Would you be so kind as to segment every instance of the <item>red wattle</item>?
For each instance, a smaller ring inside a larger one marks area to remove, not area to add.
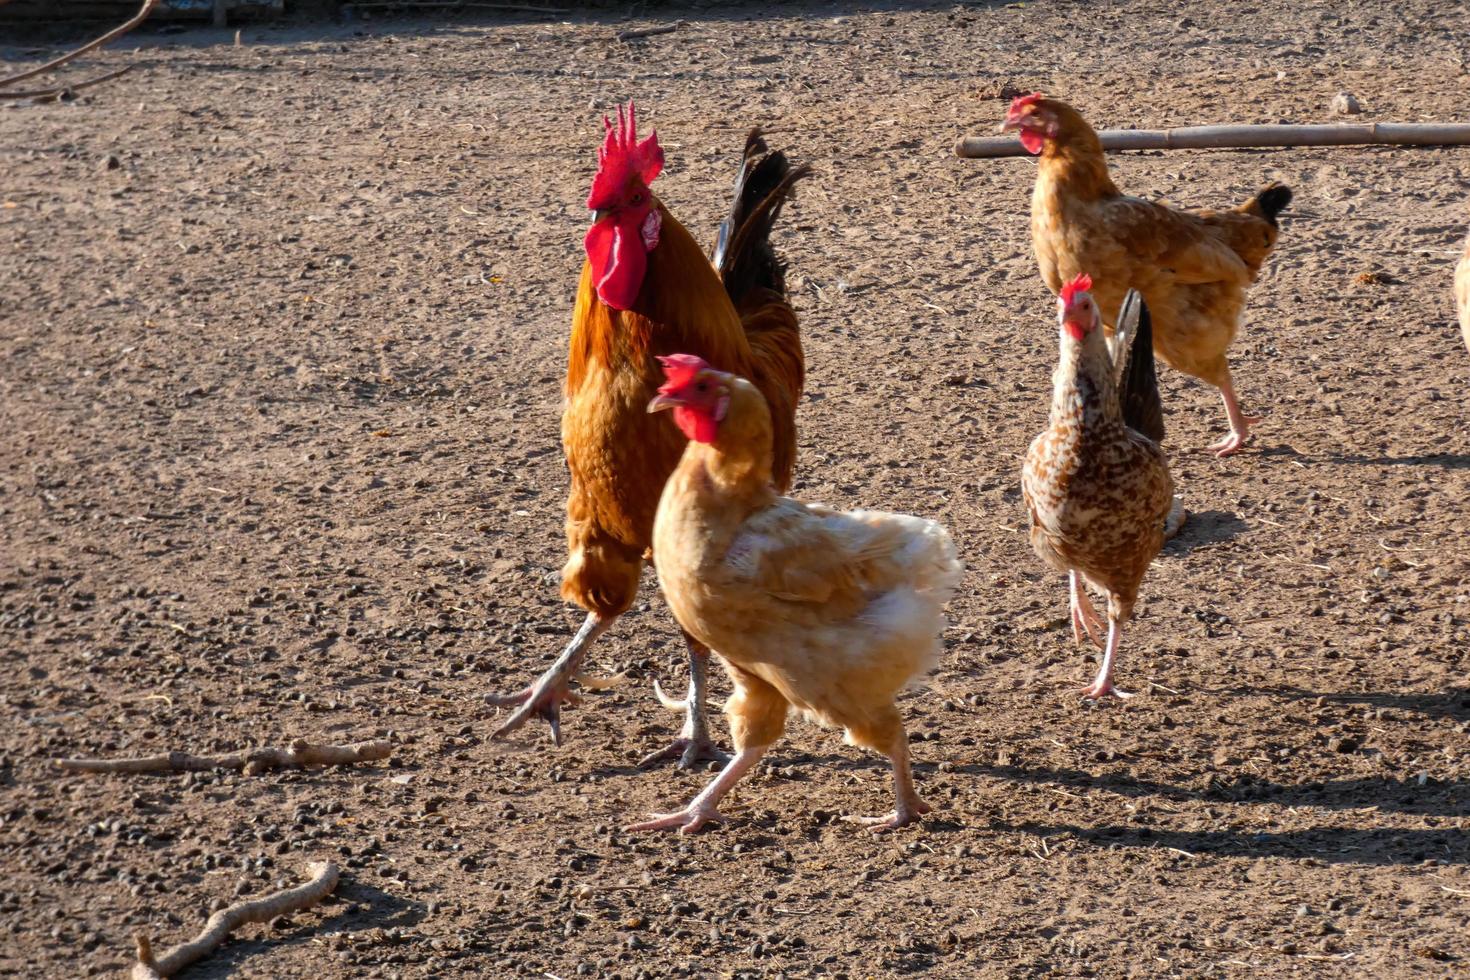
[[[1089,326],[1083,323],[1069,320],[1065,322],[1065,326],[1068,333],[1075,341],[1080,342],[1084,341],[1089,331]]]
[[[1044,148],[1045,140],[1043,136],[1031,130],[1022,128],[1019,132],[1019,139],[1025,149],[1030,153],[1034,155],[1040,154]]]
[[[702,414],[687,406],[678,406],[673,410],[674,419],[681,432],[690,440],[705,443],[711,443],[715,440],[718,429],[718,422],[711,416]]]
[[[600,299],[608,306],[620,310],[630,309],[636,300],[641,288],[647,265],[647,254],[641,238],[638,220],[617,222],[615,216],[608,216],[592,225],[584,240],[584,248],[592,266],[594,281]]]

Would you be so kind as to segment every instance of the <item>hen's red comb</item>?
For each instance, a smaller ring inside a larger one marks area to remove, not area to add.
[[[637,141],[635,104],[630,101],[626,107],[619,106],[616,127],[605,115],[604,120],[606,135],[598,154],[599,168],[593,182],[587,203],[589,210],[600,210],[613,206],[632,175],[638,175],[645,185],[650,185],[660,172],[664,161],[663,152],[657,141],[656,132],[652,132],[641,142]]]
[[[1070,306],[1077,293],[1091,291],[1093,283],[1089,274],[1082,273],[1063,286],[1058,297],[1065,306]]]
[[[1041,92],[1034,92],[1028,95],[1019,96],[1013,99],[1010,109],[1010,113],[1014,114],[1019,112],[1023,108],[1036,103],[1044,97]]]
[[[661,365],[667,380],[666,384],[659,389],[660,393],[671,393],[688,383],[702,371],[711,369],[711,365],[700,357],[688,354],[674,354],[667,356],[661,356],[657,358]]]

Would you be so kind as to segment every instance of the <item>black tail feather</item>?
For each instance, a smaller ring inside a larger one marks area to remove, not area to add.
[[[1157,443],[1162,443],[1165,434],[1161,398],[1158,387],[1152,337],[1151,314],[1138,291],[1130,290],[1126,296],[1117,321],[1120,327],[1136,314],[1137,322],[1128,351],[1119,351],[1117,356],[1127,358],[1119,386],[1120,407],[1125,425]]]
[[[1272,183],[1257,193],[1255,200],[1264,218],[1274,227],[1278,227],[1277,217],[1291,202],[1293,193],[1289,187],[1280,183]]]
[[[769,235],[795,183],[812,172],[808,165],[792,168],[783,151],[770,152],[759,129],[752,129],[748,136],[741,167],[736,180],[731,215],[721,224],[713,258],[729,296],[738,308],[742,298],[753,289],[764,288],[785,295],[785,264],[779,259],[769,241]]]

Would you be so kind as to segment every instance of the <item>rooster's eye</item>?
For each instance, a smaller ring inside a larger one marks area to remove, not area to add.
[[[699,382],[696,386],[696,390],[700,392],[705,392],[708,390],[708,386],[706,382]]]

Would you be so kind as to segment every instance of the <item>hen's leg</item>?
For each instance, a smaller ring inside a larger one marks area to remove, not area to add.
[[[1080,644],[1084,634],[1097,648],[1103,648],[1103,643],[1100,637],[1102,633],[1102,621],[1091,601],[1081,577],[1075,570],[1070,572],[1070,603],[1074,642]]]
[[[579,631],[557,660],[533,685],[518,694],[501,696],[492,694],[486,698],[488,703],[502,706],[516,704],[521,705],[492,735],[492,739],[501,738],[518,729],[533,716],[543,717],[549,723],[554,743],[559,746],[561,742],[560,725],[560,709],[563,702],[574,702],[576,698],[569,689],[568,683],[576,672],[586,652],[618,617],[589,613]]]
[[[1240,407],[1227,368],[1223,381],[1219,386],[1231,430],[1229,435],[1214,443],[1210,447],[1220,458],[1233,454],[1246,444],[1250,437],[1250,427],[1260,421],[1260,417],[1245,415]]]
[[[768,750],[768,744],[742,749],[728,762],[717,777],[683,809],[674,813],[654,813],[651,820],[626,826],[624,831],[635,832],[677,828],[681,834],[692,834],[708,822],[721,822],[725,819],[718,809],[718,803],[738,781]]]
[[[626,830],[631,832],[677,828],[684,834],[692,833],[708,822],[723,820],[717,805],[731,788],[763,755],[784,729],[787,703],[774,687],[737,667],[730,666],[730,673],[736,689],[725,706],[731,722],[732,736],[737,752],[712,783],[682,810],[675,813],[653,815],[653,820],[627,826]]]
[[[1133,697],[1133,694],[1117,689],[1113,685],[1111,680],[1115,659],[1121,641],[1121,625],[1118,618],[1110,615],[1107,640],[1100,669],[1092,684],[1080,692],[1085,699],[1097,700],[1110,695],[1123,699]]]
[[[896,709],[890,705],[888,711],[879,711],[870,728],[849,728],[850,739],[858,744],[880,751],[889,758],[893,766],[896,807],[892,813],[877,817],[848,817],[848,822],[862,824],[878,834],[919,821],[922,815],[930,812],[932,808],[919,798],[913,783],[907,736]]]
[[[642,768],[666,759],[678,759],[679,768],[690,769],[702,761],[725,761],[730,758],[720,750],[709,735],[706,705],[707,678],[710,652],[705,646],[685,633],[685,639],[689,654],[690,678],[688,694],[683,702],[666,697],[655,681],[655,693],[665,707],[686,712],[686,720],[680,735],[672,744],[645,757],[638,763]]]

